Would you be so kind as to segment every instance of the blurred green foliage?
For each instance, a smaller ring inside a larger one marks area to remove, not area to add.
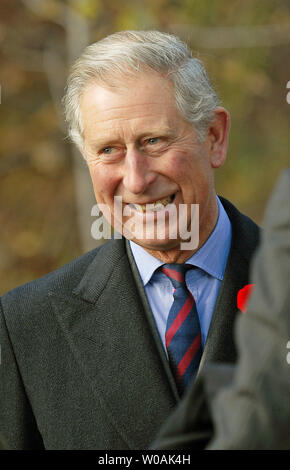
[[[232,123],[227,164],[216,175],[218,192],[233,201],[239,208],[257,221],[261,221],[265,204],[279,172],[289,164],[289,106],[286,100],[286,84],[290,80],[289,59],[290,27],[289,0],[202,0],[118,0],[73,0],[69,1],[45,0],[0,0],[0,73],[1,95],[0,120],[0,294],[15,286],[40,276],[81,254],[83,250],[76,223],[77,215],[73,169],[72,149],[65,137],[62,119],[45,71],[44,60],[47,50],[54,52],[59,61],[53,72],[56,81],[66,76],[69,65],[67,49],[66,8],[82,17],[89,29],[91,43],[112,32],[124,29],[157,29],[175,33],[190,44],[194,52],[205,64],[224,106],[231,112]]]

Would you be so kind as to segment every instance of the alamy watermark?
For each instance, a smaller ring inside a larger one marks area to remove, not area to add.
[[[289,365],[290,363],[290,351],[289,351],[286,356],[286,360]],[[286,349],[290,349],[290,341],[288,341],[286,345]]]
[[[181,241],[180,248],[183,250],[189,250],[196,249],[199,244],[199,204],[179,204],[178,206],[172,203],[162,207],[160,205],[148,204],[144,205],[143,208],[137,207],[132,204],[124,204],[121,196],[115,196],[113,208],[106,204],[97,204],[92,207],[91,215],[98,218],[93,222],[91,229],[91,235],[96,240],[112,238],[111,225],[115,230],[113,237],[115,239],[124,237],[130,240],[134,239],[139,240],[153,240],[178,239]]]
[[[286,100],[289,105],[290,103],[290,91],[289,91],[286,96]],[[290,81],[288,81],[286,87],[288,89],[290,89]]]

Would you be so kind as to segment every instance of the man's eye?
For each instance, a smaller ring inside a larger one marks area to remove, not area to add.
[[[148,141],[149,144],[152,145],[156,144],[161,139],[157,137],[155,138],[149,138]]]
[[[107,154],[111,154],[113,151],[113,147],[107,147],[103,149],[102,152],[102,153]]]
[[[100,159],[104,161],[104,162],[111,163],[118,161],[122,158],[124,153],[122,148],[117,146],[109,146],[102,148],[98,153]]]

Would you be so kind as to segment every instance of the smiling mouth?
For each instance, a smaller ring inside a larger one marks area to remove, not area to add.
[[[164,210],[164,208],[170,204],[172,204],[173,200],[175,199],[176,193],[161,199],[157,200],[152,203],[142,204],[129,204],[130,207],[134,209],[138,212],[144,213],[155,212],[162,210]]]

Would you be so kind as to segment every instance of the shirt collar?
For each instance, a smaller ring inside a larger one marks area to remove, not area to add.
[[[186,261],[186,264],[191,264],[201,269],[210,275],[222,281],[231,243],[231,224],[226,212],[217,196],[218,207],[219,213],[216,225],[210,236],[198,251],[192,255],[193,256]],[[144,286],[149,282],[156,269],[164,264],[162,261],[149,254],[144,248],[134,242],[130,241],[130,246]]]

